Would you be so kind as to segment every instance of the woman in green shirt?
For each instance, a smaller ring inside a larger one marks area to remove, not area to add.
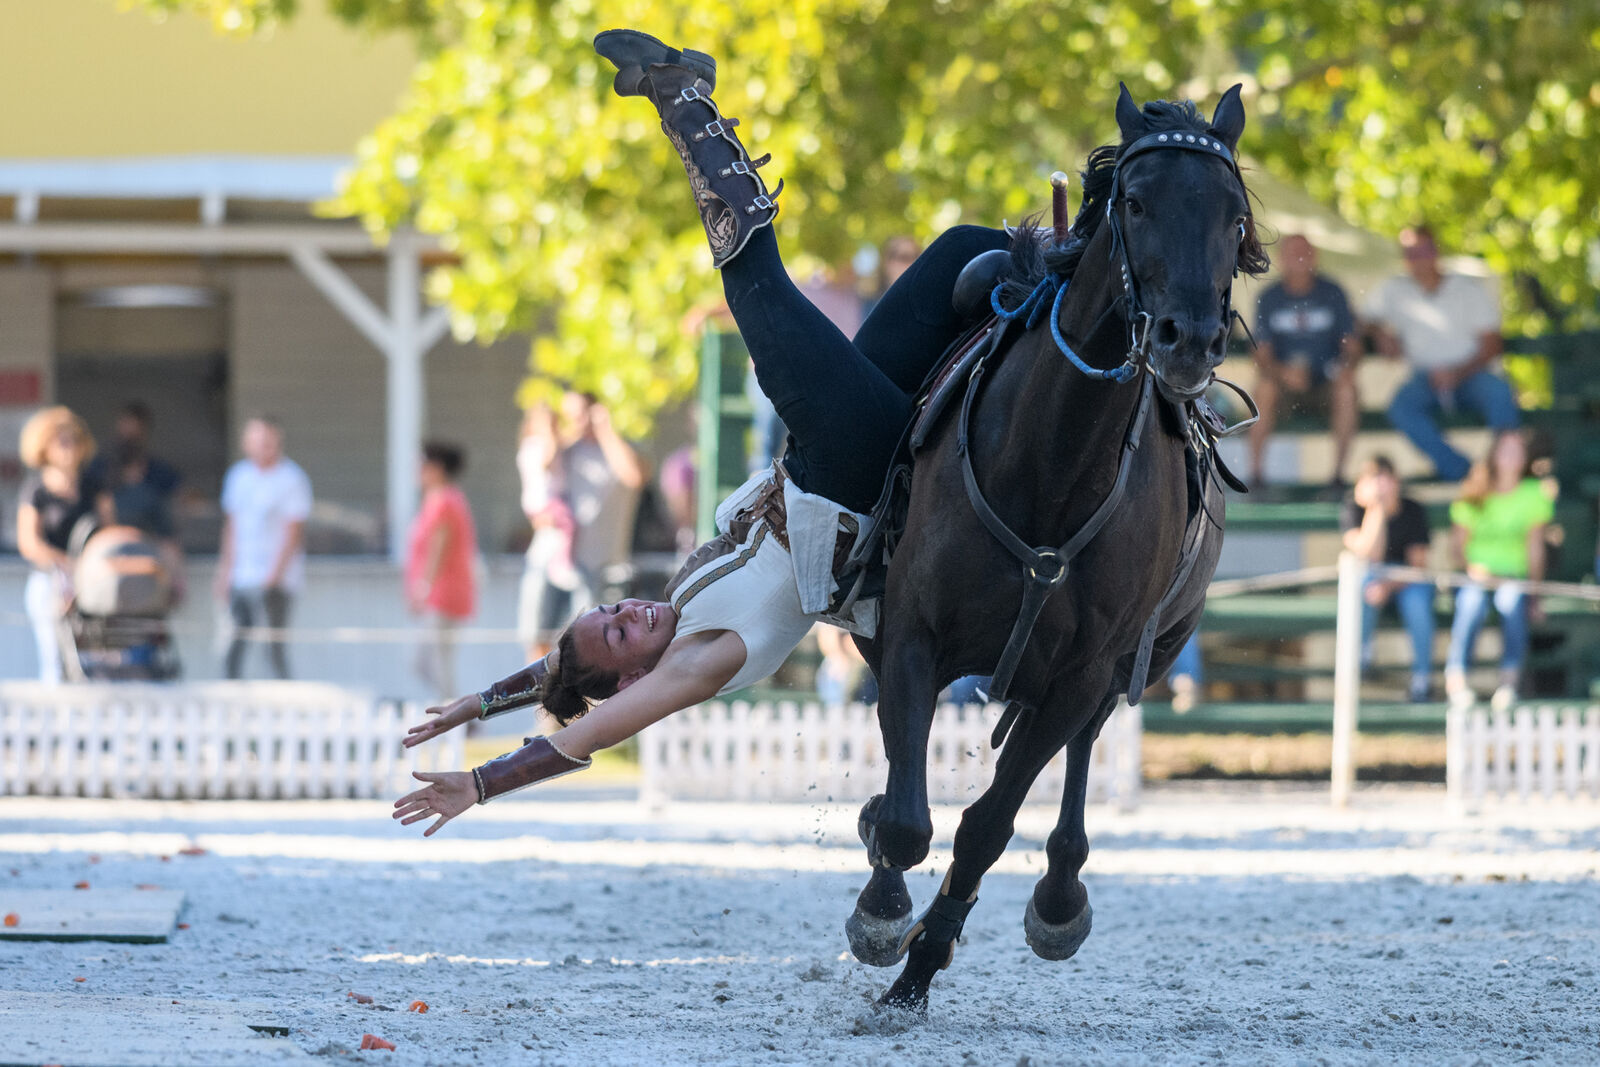
[[[1488,460],[1476,465],[1462,485],[1461,497],[1450,506],[1456,564],[1479,583],[1493,578],[1543,580],[1545,565],[1545,528],[1553,516],[1553,488],[1531,474],[1528,443],[1521,430],[1503,430],[1495,436]],[[1476,641],[1492,601],[1502,620],[1502,648],[1499,685],[1491,702],[1501,708],[1513,701],[1529,645],[1529,614],[1537,609],[1519,582],[1505,582],[1490,590],[1481,584],[1463,585],[1458,594],[1445,672],[1446,692],[1452,703],[1470,703],[1473,697],[1465,678]]]

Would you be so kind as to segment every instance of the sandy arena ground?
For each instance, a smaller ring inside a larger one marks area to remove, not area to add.
[[[1368,788],[1349,813],[1329,811],[1324,790],[1253,785],[1154,788],[1136,814],[1092,810],[1089,883],[1096,930],[1075,960],[1048,964],[1025,947],[1020,921],[1054,811],[1026,810],[1011,849],[985,883],[953,968],[937,978],[927,1018],[881,1017],[869,1003],[894,976],[851,960],[841,928],[864,877],[853,806],[678,804],[650,811],[618,788],[548,789],[470,812],[429,842],[391,823],[382,802],[217,803],[0,799],[0,878],[16,888],[129,887],[148,882],[188,893],[183,929],[166,945],[0,943],[0,990],[269,1002],[312,1062],[410,1065],[557,1063],[976,1063],[1001,1065],[1071,1063],[1600,1063],[1600,803],[1507,805],[1470,818],[1450,811],[1439,788]],[[948,853],[937,852],[911,882],[920,909],[935,889]],[[353,1051],[367,1031],[394,1041],[394,1053]],[[938,809],[936,845],[948,842],[959,811]],[[85,1049],[116,1044],[111,1032],[81,1034]],[[426,1016],[403,1011],[417,998],[431,1006]]]

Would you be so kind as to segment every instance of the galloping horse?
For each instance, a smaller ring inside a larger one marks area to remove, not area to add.
[[[1267,267],[1234,153],[1246,119],[1236,86],[1223,96],[1209,122],[1189,103],[1154,102],[1140,109],[1123,88],[1116,107],[1121,143],[1091,152],[1084,175],[1085,198],[1070,231],[1045,247],[1031,225],[1018,230],[1008,279],[992,294],[996,320],[957,417],[939,422],[916,456],[904,532],[890,562],[880,639],[862,646],[881,682],[880,723],[890,767],[886,790],[863,809],[860,829],[875,871],[847,928],[856,957],[882,967],[908,957],[884,1004],[921,1006],[934,973],[948,965],[982,876],[1004,851],[1024,796],[1044,765],[1066,745],[1070,762],[1060,819],[1047,841],[1048,869],[1034,890],[1024,921],[1028,943],[1044,959],[1069,958],[1089,933],[1091,912],[1079,872],[1089,853],[1083,820],[1090,747],[1121,694],[1136,699],[1148,671],[1163,674],[1196,627],[1220,548],[1223,506],[1207,408],[1196,406],[1223,356],[1232,321],[1231,286],[1237,272],[1262,273]],[[995,696],[1012,700],[995,740],[1010,731],[989,789],[962,814],[949,871],[933,904],[914,924],[902,872],[925,859],[932,835],[926,784],[926,755],[936,693],[957,676],[995,672]]]

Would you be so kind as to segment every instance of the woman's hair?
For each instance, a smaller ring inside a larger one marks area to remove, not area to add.
[[[1495,487],[1494,455],[1501,441],[1508,436],[1515,436],[1523,440],[1525,456],[1523,469],[1519,473],[1519,480],[1532,476],[1534,459],[1532,444],[1524,430],[1514,428],[1500,430],[1493,435],[1485,455],[1471,467],[1460,488],[1459,499],[1476,508],[1482,508]]]
[[[594,703],[617,694],[619,679],[617,674],[580,663],[576,645],[574,623],[562,633],[557,643],[558,657],[555,665],[547,673],[542,700],[543,706],[563,727],[586,712]]]
[[[80,465],[87,464],[96,451],[94,439],[83,420],[65,406],[53,406],[38,411],[27,420],[21,432],[19,448],[20,458],[26,466],[36,469],[45,466],[49,443],[63,427],[72,430],[81,444]]]

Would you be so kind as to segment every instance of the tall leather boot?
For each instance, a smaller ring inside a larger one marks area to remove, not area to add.
[[[613,87],[620,96],[643,96],[656,106],[664,130],[683,160],[711,248],[714,266],[720,269],[741,250],[755,231],[771,224],[778,211],[776,200],[783,181],[769,194],[757,170],[770,161],[770,154],[752,161],[734,131],[740,120],[724,117],[710,95],[716,79],[715,61],[704,53],[674,49],[637,30],[608,30],[595,37],[595,50],[619,68]]]

